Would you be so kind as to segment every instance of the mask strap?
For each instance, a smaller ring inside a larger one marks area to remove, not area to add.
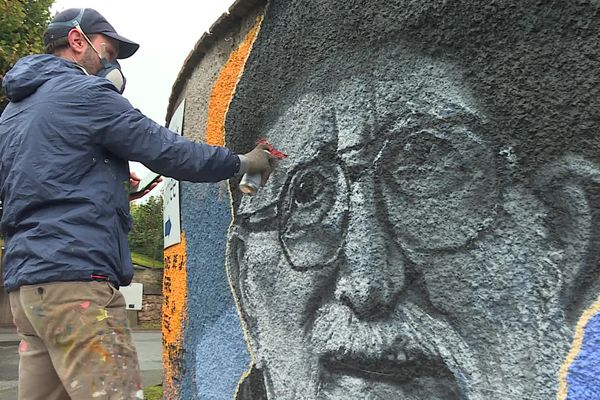
[[[86,34],[84,33],[79,24],[78,24],[73,28],[75,29],[82,34],[85,39],[87,42],[97,54],[100,58],[104,58],[103,57],[98,51],[92,43]]]
[[[80,26],[80,23],[86,9],[82,8],[77,16],[71,20],[63,22],[54,22],[49,24],[47,28],[58,27],[71,27],[79,31],[83,36],[87,42],[101,59],[105,59],[105,51],[101,54],[95,47]]]
[[[77,16],[73,19],[68,21],[60,22],[53,22],[49,24],[47,28],[58,27],[77,27],[80,23],[86,9],[82,8]]]

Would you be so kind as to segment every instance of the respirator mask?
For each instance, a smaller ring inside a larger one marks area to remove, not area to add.
[[[107,59],[106,54],[105,44],[102,42],[100,51],[98,51],[87,36],[81,27],[80,22],[84,16],[85,8],[82,8],[77,16],[71,20],[62,22],[53,22],[48,25],[48,29],[59,27],[67,27],[78,30],[83,36],[87,42],[100,59],[103,68],[94,75],[108,79],[114,86],[121,95],[125,88],[126,80],[117,61],[111,62]],[[89,73],[82,66],[75,64],[79,67],[87,74]]]
[[[83,36],[93,50],[98,56],[103,67],[94,75],[108,79],[114,86],[121,95],[125,88],[126,80],[121,70],[120,64],[116,60],[113,62],[107,61],[105,43],[101,43],[101,48],[99,52],[78,24],[75,27]]]

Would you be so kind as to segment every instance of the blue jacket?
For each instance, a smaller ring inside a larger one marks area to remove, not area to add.
[[[4,259],[4,285],[9,292],[23,285],[59,281],[87,281],[97,275],[104,276],[116,285],[129,285],[133,274],[127,235],[132,223],[128,205],[129,175],[128,160],[138,161],[161,175],[196,182],[218,181],[233,177],[240,169],[240,158],[227,149],[192,142],[164,128],[146,117],[117,92],[107,79],[87,75],[70,61],[50,55],[33,55],[19,60],[3,79],[3,88],[10,102],[0,117],[0,192],[3,208],[1,226],[6,248]]]

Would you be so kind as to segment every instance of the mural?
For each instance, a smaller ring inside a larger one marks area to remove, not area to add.
[[[227,114],[225,134],[227,145],[243,150],[262,135],[289,155],[255,197],[243,197],[233,189],[234,219],[229,235],[227,269],[246,331],[252,361],[236,395],[238,399],[577,399],[598,398],[598,288],[600,169],[596,135],[600,97],[598,77],[599,6],[592,2],[497,1],[485,6],[473,1],[342,1],[272,0]]]
[[[239,47],[230,54],[229,58],[221,70],[217,79],[211,91],[208,109],[208,119],[206,129],[206,144],[223,146],[225,139],[225,119],[230,104],[235,93],[236,86],[242,74],[246,62],[261,25],[262,20],[262,16],[259,16]]]
[[[225,182],[217,184],[195,184],[181,181],[181,195],[176,198],[176,218],[181,200],[181,242],[165,248],[163,288],[164,299],[162,323],[165,399],[232,399],[235,395],[240,377],[248,367],[249,357],[240,323],[237,308],[231,295],[224,266],[227,233],[231,219],[231,211],[229,189]],[[206,110],[206,124],[200,130],[206,134],[198,139],[214,145],[223,145],[225,117],[238,80],[260,26],[261,16],[257,18],[248,17],[250,26],[235,33],[235,38],[228,36],[225,48],[231,52],[221,61],[223,49],[218,47],[214,50],[217,60],[207,57],[211,68],[216,69],[214,81],[206,80],[211,83]],[[191,96],[186,100],[184,133],[197,132],[196,121],[192,119],[201,108],[197,97]],[[171,125],[177,118],[176,112],[170,118]],[[209,75],[212,71],[203,70],[202,76]],[[193,51],[186,63],[195,56]],[[179,106],[177,110],[183,110],[183,106]]]
[[[166,398],[265,399],[600,399],[597,378],[600,371],[599,224],[600,177],[598,145],[600,4],[594,1],[545,2],[502,0],[486,3],[472,1],[270,0],[263,19],[260,0],[241,1],[198,42],[176,83],[170,106],[170,113],[181,98],[186,100],[186,135],[207,128],[200,140],[245,151],[263,136],[289,155],[255,197],[242,197],[232,180],[230,193],[225,185],[182,184],[182,242],[166,249],[163,320]],[[199,73],[190,77],[184,69],[203,56]]]
[[[185,348],[189,350],[186,359],[180,398],[221,399],[231,400],[234,396],[241,376],[249,363],[249,357],[239,320],[238,311],[230,292],[224,266],[227,233],[231,219],[231,209],[228,185],[224,182],[219,184],[186,184],[182,200],[182,207],[190,211],[184,215],[183,226],[187,233],[188,243],[194,243],[194,247],[188,246],[188,257],[191,270],[187,278],[188,287],[193,289],[188,296],[188,320],[186,328]],[[224,123],[229,104],[235,92],[235,88],[261,23],[259,17],[231,53],[219,71],[211,90],[208,104],[205,141],[209,144],[224,145]]]

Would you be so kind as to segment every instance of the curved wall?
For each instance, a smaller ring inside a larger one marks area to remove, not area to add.
[[[600,397],[595,378],[600,367],[597,338],[600,333],[598,223],[600,204],[600,155],[598,150],[600,35],[599,5],[591,1],[548,2],[500,0],[484,4],[475,1],[271,0],[267,6],[240,1],[239,32],[232,41],[216,39],[214,47],[225,46],[224,54],[191,52],[200,60],[197,68],[184,68],[174,88],[169,114],[183,97],[187,101],[183,134],[245,152],[264,136],[291,157],[281,163],[256,197],[242,197],[233,181],[229,192],[224,185],[182,185],[182,220],[187,242],[187,321],[183,327],[185,352],[167,354],[167,368],[176,373],[170,389],[179,398],[297,399],[588,399]],[[235,396],[232,392],[235,373],[243,375]]]
[[[182,242],[165,249],[165,275],[163,286],[165,301],[163,305],[163,335],[165,390],[165,398],[196,399],[233,399],[240,379],[250,361],[238,315],[229,287],[224,267],[226,236],[231,219],[229,188],[225,182],[217,184],[195,184],[181,181],[180,188]],[[200,40],[186,61],[175,84],[167,118],[168,122],[177,106],[185,98],[183,134],[195,140],[217,145],[224,145],[224,121],[228,106],[261,22],[262,8],[259,2],[237,2]]]

